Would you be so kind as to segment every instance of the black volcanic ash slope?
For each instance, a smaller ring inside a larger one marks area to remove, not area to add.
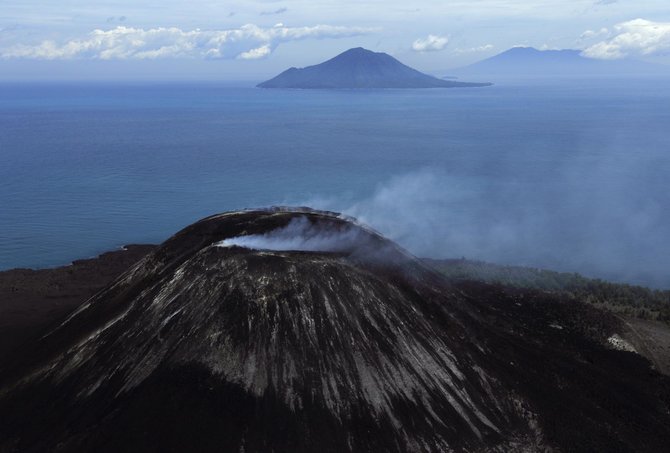
[[[442,88],[465,87],[479,87],[492,85],[488,83],[471,83],[442,80],[420,72],[403,64],[386,53],[379,53],[361,48],[355,48],[346,51],[339,55],[323,63],[303,68],[290,68],[273,78],[258,85],[261,88],[319,88],[323,89],[342,88]]]
[[[454,287],[383,237],[333,214],[307,210],[267,210],[221,214],[200,221],[175,235],[43,338],[26,348],[0,371],[0,451],[246,451],[536,451],[553,447],[568,451],[657,451],[670,442],[669,383],[634,354],[608,350],[599,344],[617,325],[597,320],[597,331],[581,331],[569,321],[593,312],[568,313],[560,303],[547,302],[525,311],[527,293],[510,294],[488,285]],[[561,321],[564,331],[546,326]],[[235,246],[254,243],[258,250]],[[291,244],[295,250],[271,250]]]

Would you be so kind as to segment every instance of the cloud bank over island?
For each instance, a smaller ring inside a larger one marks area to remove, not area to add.
[[[237,59],[248,60],[265,58],[281,43],[300,40],[353,37],[371,33],[379,30],[372,28],[322,25],[295,27],[288,27],[281,24],[266,28],[251,24],[247,24],[235,29],[217,30],[185,30],[175,27],[162,27],[146,29],[120,26],[107,30],[98,29],[94,30],[84,37],[61,42],[47,40],[35,45],[15,45],[0,51],[0,57],[7,59],[15,58],[53,60],[84,59],[116,60],[135,59],[182,58],[225,59]]]
[[[108,29],[95,29],[81,37],[60,41],[50,39],[32,44],[15,44],[0,48],[0,58],[11,59],[65,60],[72,59],[95,59],[106,60],[178,58],[229,59],[253,60],[267,58],[280,43],[313,39],[340,39],[380,33],[382,28],[319,24],[312,26],[291,27],[279,22],[273,26],[264,27],[249,23],[236,28],[217,30],[194,29],[190,30],[174,27],[141,28],[121,25]],[[617,24],[610,28],[604,27],[583,32],[579,38],[583,49],[582,55],[589,58],[608,60],[657,56],[666,56],[670,54],[670,22],[658,22],[639,18]],[[411,49],[418,53],[442,51],[451,43],[448,35],[429,34],[412,42]],[[488,44],[469,48],[454,48],[453,54],[484,52],[494,49],[495,45]],[[0,32],[7,33],[10,29],[0,28]],[[280,9],[272,13],[278,14]]]
[[[0,58],[4,63],[0,80],[42,79],[47,74],[61,74],[64,79],[167,77],[165,69],[172,59],[191,59],[188,71],[169,66],[170,78],[215,79],[223,74],[231,80],[260,80],[289,67],[306,67],[349,48],[360,47],[387,53],[413,67],[431,74],[444,74],[519,45],[541,49],[572,49],[582,51],[584,57],[609,60],[630,58],[670,66],[667,31],[670,13],[667,0],[645,0],[641,2],[614,0],[576,0],[572,2],[553,0],[456,0],[448,3],[420,0],[411,4],[393,0],[381,3],[377,0],[325,0],[318,2],[303,0],[251,0],[244,2],[216,2],[196,0],[187,3],[168,0],[158,4],[125,0],[102,0],[93,8],[83,0],[63,0],[57,3],[40,0],[9,0],[3,3],[0,19]]]

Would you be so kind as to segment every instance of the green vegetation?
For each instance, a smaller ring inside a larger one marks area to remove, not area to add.
[[[483,262],[463,259],[453,260],[425,260],[452,280],[474,280],[559,293],[591,304],[618,314],[645,319],[658,320],[670,325],[670,291],[653,290],[645,287],[607,282],[597,279],[590,279],[575,273],[563,273],[533,268],[497,265]]]

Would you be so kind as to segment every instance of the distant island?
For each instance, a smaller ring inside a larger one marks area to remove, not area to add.
[[[573,49],[555,50],[541,50],[531,47],[514,47],[499,54],[468,66],[451,71],[456,75],[463,76],[491,77],[500,76],[598,76],[633,75],[655,74],[664,72],[668,73],[668,69],[661,65],[635,60],[626,59],[622,60],[600,60],[582,56],[582,51]]]
[[[420,72],[400,62],[396,59],[385,53],[374,52],[363,48],[352,48],[323,63],[303,68],[291,68],[271,79],[256,86],[263,88],[339,89],[374,88],[443,88],[466,87],[480,87],[492,85],[489,83],[476,83],[458,82],[451,80],[443,80]]]

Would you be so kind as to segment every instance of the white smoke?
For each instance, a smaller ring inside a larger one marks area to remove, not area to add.
[[[369,242],[369,237],[359,228],[351,226],[335,227],[337,226],[310,222],[304,215],[293,219],[285,227],[279,228],[264,234],[240,236],[226,239],[215,244],[220,247],[240,247],[258,250],[287,251],[336,252],[344,252],[358,249]]]
[[[345,213],[372,227],[416,256],[435,258],[466,258],[496,263],[537,267],[661,288],[669,288],[668,270],[670,263],[670,229],[667,192],[650,188],[663,186],[661,173],[630,152],[611,153],[610,159],[586,165],[581,160],[574,164],[566,164],[542,185],[511,180],[514,168],[498,167],[500,178],[493,180],[489,177],[467,177],[433,169],[414,172],[393,178],[381,184],[369,195],[358,200],[330,198],[299,200],[299,204]],[[636,175],[648,175],[644,182]]]

